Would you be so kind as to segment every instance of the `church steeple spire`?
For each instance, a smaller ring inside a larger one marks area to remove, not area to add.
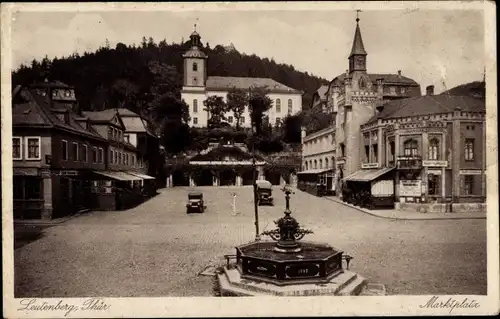
[[[367,53],[364,46],[359,25],[360,20],[358,15],[361,10],[357,10],[356,26],[353,43],[350,55],[349,56],[349,66],[350,72],[357,71],[366,71],[366,59]]]

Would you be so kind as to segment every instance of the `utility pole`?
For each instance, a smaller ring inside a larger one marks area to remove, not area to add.
[[[255,241],[260,241],[260,237],[258,217],[258,208],[257,185],[257,171],[256,167],[255,148],[255,143],[256,131],[255,122],[253,118],[251,118],[252,138],[252,157],[253,179],[253,188],[254,200],[255,222],[254,220],[256,232]],[[249,99],[248,97],[249,106],[250,108],[251,94],[251,86],[249,89]]]

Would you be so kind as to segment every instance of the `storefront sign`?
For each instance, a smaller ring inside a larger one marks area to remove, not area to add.
[[[13,171],[13,175],[33,176],[35,176],[39,175],[38,171],[40,171],[36,168],[14,168]]]
[[[481,175],[482,173],[482,171],[480,170],[473,170],[463,169],[465,170],[460,170],[459,173],[461,175]]]
[[[428,170],[428,175],[442,175],[442,171],[440,170]]]
[[[379,168],[379,163],[363,163],[361,166],[362,169],[368,169]]]
[[[399,196],[421,196],[422,192],[422,187],[421,180],[400,180],[399,189]]]
[[[447,167],[448,165],[448,161],[434,160],[423,160],[422,165],[425,167]]]

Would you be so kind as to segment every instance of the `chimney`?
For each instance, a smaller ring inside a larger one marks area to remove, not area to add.
[[[426,87],[426,95],[434,95],[434,85],[430,85]]]
[[[401,70],[398,70],[398,76],[401,77]]]

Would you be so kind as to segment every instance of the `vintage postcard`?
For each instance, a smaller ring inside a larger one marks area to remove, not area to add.
[[[65,3],[1,3],[1,68],[3,307],[5,318],[194,317],[462,315],[499,314],[499,265],[496,34],[495,3],[486,1],[349,2]]]

